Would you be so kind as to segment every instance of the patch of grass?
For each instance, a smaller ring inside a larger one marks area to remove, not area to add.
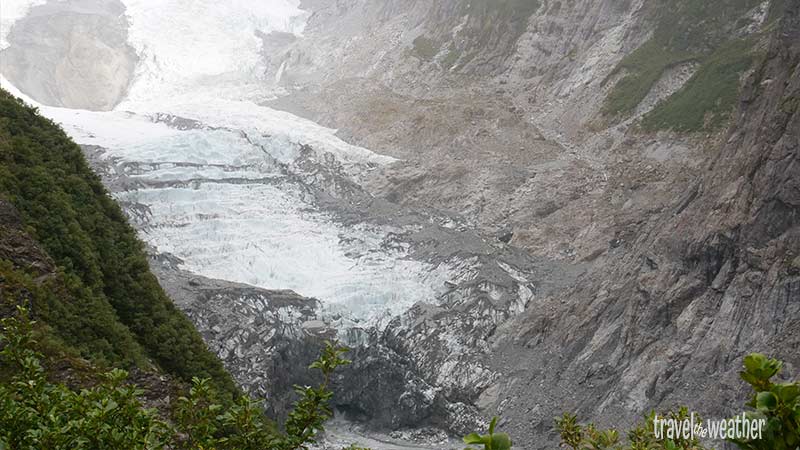
[[[706,86],[709,80],[703,77],[719,72],[730,60],[720,56],[718,50],[731,46],[730,34],[748,11],[760,4],[762,0],[721,0],[710,2],[703,0],[666,0],[658,3],[650,13],[655,24],[655,30],[651,39],[623,59],[610,76],[625,73],[606,99],[601,112],[607,117],[626,116],[631,114],[660,78],[666,69],[686,61],[697,61],[700,65],[695,83]],[[727,106],[730,93],[730,74],[724,74],[724,89],[712,88],[714,93],[723,97],[710,99],[704,94],[703,105],[713,108],[702,112],[703,117],[707,111],[719,116],[719,108]],[[691,123],[696,124],[697,108],[693,107]],[[688,105],[685,100],[672,104],[672,108]],[[732,68],[739,68],[744,59],[737,59]],[[717,120],[711,120],[716,124],[722,123]]]
[[[674,65],[691,60],[693,56],[690,52],[673,50],[652,39],[629,55],[623,60],[615,71],[615,73],[622,71],[627,73],[616,85],[607,98],[603,107],[603,113],[607,115],[628,114],[632,112],[646,96],[665,70]]]
[[[682,89],[658,105],[642,119],[642,127],[646,130],[670,129],[675,131],[692,132],[714,129],[725,123],[729,119],[738,96],[741,74],[751,66],[753,61],[752,48],[753,42],[746,40],[738,40],[725,45],[711,55]]]

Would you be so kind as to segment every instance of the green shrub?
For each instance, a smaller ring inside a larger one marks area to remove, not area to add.
[[[0,448],[17,450],[52,449],[130,449],[163,448],[169,438],[169,428],[152,410],[143,408],[137,398],[142,392],[134,387],[123,383],[128,373],[117,368],[103,375],[104,381],[96,387],[75,392],[63,385],[48,382],[41,364],[42,355],[34,351],[33,324],[27,320],[27,312],[20,310],[21,321],[14,317],[2,319],[0,362],[12,368],[13,374],[9,382],[0,383]]]
[[[762,354],[754,353],[744,358],[744,370],[740,372],[740,377],[752,387],[753,393],[747,405],[755,410],[749,414],[750,417],[766,419],[767,423],[765,436],[761,439],[755,440],[740,440],[734,441],[740,449],[753,450],[787,450],[800,448],[800,382],[780,383],[773,382],[772,378],[780,373],[782,362],[769,358]]]
[[[743,450],[797,450],[800,445],[800,382],[774,383],[771,379],[778,374],[782,366],[780,361],[768,358],[761,354],[754,353],[744,358],[744,369],[739,376],[752,387],[753,393],[746,405],[753,409],[746,414],[748,419],[765,419],[766,429],[761,439],[731,441]],[[556,428],[560,435],[562,447],[578,450],[622,449],[631,450],[703,450],[704,448],[696,438],[685,439],[681,436],[671,439],[661,436],[656,436],[654,424],[656,417],[655,411],[651,413],[633,429],[628,432],[628,444],[624,447],[619,444],[618,432],[614,430],[599,431],[592,423],[584,426],[579,424],[576,416],[568,413],[556,419]],[[688,409],[684,407],[675,412],[667,413],[666,418],[681,422],[690,417]]]
[[[348,350],[328,342],[320,357],[310,367],[322,371],[323,382],[317,387],[296,387],[301,396],[290,413],[283,433],[265,417],[260,404],[244,396],[227,409],[219,402],[217,393],[208,379],[194,378],[187,396],[177,399],[170,424],[161,419],[155,410],[144,408],[139,399],[144,392],[125,382],[128,373],[119,369],[110,370],[95,387],[75,391],[64,385],[50,382],[42,366],[43,355],[37,352],[33,322],[28,319],[27,311],[20,307],[18,317],[7,317],[0,322],[0,366],[9,368],[10,373],[0,381],[0,450],[95,450],[140,449],[293,450],[306,449],[313,444],[325,421],[331,417],[330,401],[332,394],[328,388],[330,377],[337,368],[350,362],[340,356]]]
[[[505,433],[494,433],[498,418],[494,417],[491,422],[489,427],[488,434],[484,435],[480,435],[476,433],[471,433],[463,438],[464,443],[471,445],[478,445],[482,446],[484,450],[509,450],[512,446],[512,442],[509,436]],[[471,446],[464,450],[473,450]]]

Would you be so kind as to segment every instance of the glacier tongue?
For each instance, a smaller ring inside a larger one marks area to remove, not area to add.
[[[302,183],[290,167],[300,155],[300,143],[311,142],[318,154],[332,153],[338,162],[356,171],[393,160],[347,144],[335,137],[333,131],[296,117],[244,102],[219,101],[201,105],[184,104],[166,110],[183,113],[193,120],[194,128],[180,130],[142,114],[118,111],[97,112],[38,106],[44,114],[58,122],[78,143],[104,147],[103,157],[116,172],[114,184],[121,186],[116,195],[134,217],[143,239],[161,252],[170,253],[183,260],[183,268],[200,275],[272,289],[289,289],[320,300],[327,317],[339,319],[342,324],[380,325],[420,301],[432,301],[440,294],[449,275],[447,268],[407,258],[407,248],[392,241],[394,235],[403,231],[395,227],[371,225],[342,226],[314,204],[313,188]],[[5,79],[2,86],[15,91]]]
[[[119,195],[120,201],[145,205],[150,213],[142,227],[143,237],[160,251],[174,254],[184,261],[184,269],[209,277],[239,282],[274,289],[291,289],[303,295],[319,298],[325,310],[372,324],[389,314],[399,314],[416,302],[434,299],[438,295],[432,284],[425,282],[433,266],[404,258],[402,250],[383,250],[382,245],[386,238],[385,230],[367,228],[345,229],[309,204],[302,189],[279,179],[273,183],[194,182],[192,186],[128,191]]]

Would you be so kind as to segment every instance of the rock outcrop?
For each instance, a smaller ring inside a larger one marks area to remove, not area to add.
[[[123,98],[133,77],[137,61],[137,55],[127,40],[127,25],[124,5],[117,0],[101,2],[85,0],[71,0],[67,2],[51,1],[31,9],[26,17],[16,23],[7,37],[12,45],[0,53],[0,71],[21,90],[32,98],[46,105],[93,110],[110,110]]]
[[[800,279],[796,259],[800,242],[798,181],[800,177],[800,117],[797,106],[800,93],[800,5],[792,4],[765,52],[765,59],[745,81],[736,119],[721,144],[710,152],[701,175],[665,210],[647,222],[622,258],[593,272],[569,290],[547,299],[537,299],[525,315],[509,327],[502,341],[512,345],[499,345],[498,359],[508,364],[508,378],[500,384],[510,428],[534,448],[545,448],[546,441],[533,443],[549,429],[552,415],[571,409],[609,425],[652,408],[687,405],[710,417],[726,417],[742,408],[745,388],[737,375],[743,355],[757,350],[785,360],[787,373],[796,374],[800,364],[796,348],[800,334]]]

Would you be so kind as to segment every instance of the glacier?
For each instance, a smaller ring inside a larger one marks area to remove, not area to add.
[[[113,111],[101,112],[53,107],[36,103],[0,76],[0,84],[59,124],[79,144],[103,147],[102,158],[123,171],[128,184],[114,194],[130,213],[143,239],[159,253],[169,253],[183,260],[183,269],[205,276],[272,289],[289,289],[321,301],[324,314],[335,324],[366,326],[379,325],[420,301],[432,300],[441,294],[450,269],[409,258],[405,247],[388,242],[402,229],[366,224],[344,226],[330,213],[317,206],[309,190],[288,168],[300,156],[302,146],[310,146],[321,161],[331,155],[353,181],[364,171],[396,160],[341,141],[333,130],[290,114],[258,105],[257,101],[272,95],[268,84],[260,76],[260,41],[255,31],[302,33],[307,16],[296,0],[272,0],[256,3],[239,0],[224,2],[173,0],[124,0],[129,27],[129,40],[141,58],[127,96]],[[10,28],[36,1],[4,0],[3,30]],[[201,124],[190,129],[178,129],[161,120],[165,115]]]

